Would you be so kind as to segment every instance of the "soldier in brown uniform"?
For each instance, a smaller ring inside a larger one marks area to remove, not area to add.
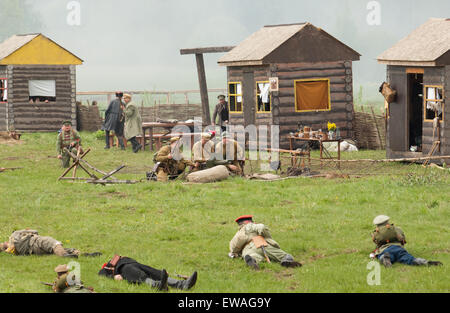
[[[66,264],[62,264],[64,265],[59,265],[54,269],[57,274],[57,278],[53,284],[52,289],[57,293],[92,293],[94,289],[85,287],[81,281],[77,281],[75,274],[69,272],[69,269]]]
[[[179,146],[180,144],[180,137],[172,137],[170,141],[169,145],[164,146],[155,154],[154,161],[157,165],[158,162],[159,164],[156,171],[157,175],[157,181],[161,181],[165,182],[170,179],[174,179],[184,172],[185,168],[189,165],[193,166],[194,164],[189,160],[185,160],[182,158]]]
[[[71,121],[66,120],[68,121],[64,121],[60,133],[58,134],[56,146],[57,154],[57,158],[61,160],[62,167],[66,168],[70,166],[69,165],[71,157],[68,152],[63,149],[66,148],[71,152],[76,155],[79,149],[81,149],[80,144],[81,146],[81,138],[77,131],[73,129]]]
[[[215,148],[215,154],[216,158],[215,165],[225,165],[231,173],[239,175],[243,175],[245,159],[244,151],[241,147],[238,142],[234,140],[228,132],[222,132],[222,141],[218,143]]]
[[[213,141],[211,141],[212,135],[209,133],[205,133],[201,135],[201,140],[195,143],[192,148],[193,152],[193,156],[194,164],[193,171],[203,170],[214,166],[213,154],[215,146]]]

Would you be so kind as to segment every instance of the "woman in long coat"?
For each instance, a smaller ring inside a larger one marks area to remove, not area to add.
[[[125,113],[125,125],[124,134],[126,139],[132,143],[133,152],[137,153],[143,146],[137,142],[136,136],[142,135],[142,122],[141,117],[139,111],[137,107],[131,100],[131,95],[127,94],[124,94],[123,99],[126,104]]]

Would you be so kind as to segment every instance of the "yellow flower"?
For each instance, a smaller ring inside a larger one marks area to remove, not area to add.
[[[336,125],[337,124],[328,122],[327,127],[328,125],[328,130],[331,131],[335,131],[336,129]]]

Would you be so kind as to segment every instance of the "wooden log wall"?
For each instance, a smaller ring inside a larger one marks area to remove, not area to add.
[[[77,129],[81,131],[95,131],[100,130],[102,125],[103,119],[102,119],[97,105],[91,105],[85,106],[80,103],[77,103]]]
[[[325,130],[328,121],[334,122],[340,128],[341,134],[345,138],[354,138],[353,110],[353,94],[352,61],[343,61],[339,62],[309,63],[283,63],[267,66],[227,67],[228,82],[243,82],[243,72],[250,70],[254,71],[254,84],[256,89],[256,81],[266,80],[270,77],[279,77],[279,92],[271,92],[272,102],[272,113],[256,114],[256,125],[267,124],[280,125],[280,147],[285,148],[289,147],[288,134],[297,130],[298,124],[310,126],[316,130],[321,129]],[[331,110],[315,112],[295,112],[295,96],[294,81],[298,79],[308,79],[312,78],[330,78]],[[245,125],[243,114],[231,114],[230,123]],[[250,104],[256,107],[256,98],[254,103]]]
[[[7,103],[0,102],[0,131],[7,131]],[[0,78],[7,78],[7,75],[6,66],[0,66]],[[0,100],[1,102],[1,98]]]
[[[446,155],[450,155],[450,65],[445,67],[445,77],[444,90],[445,94],[444,115],[444,120],[442,124],[443,131],[441,141],[442,141],[441,148],[442,154]]]
[[[424,85],[441,85],[445,87],[445,67],[435,67],[433,68],[425,68],[424,75]],[[423,123],[422,146],[422,154],[428,154],[432,147],[433,141],[433,122],[425,121],[424,119]],[[446,144],[445,140],[444,129],[444,123],[441,123],[441,138],[443,142],[441,148]],[[438,135],[439,134],[435,133],[434,141],[438,139]],[[448,119],[448,114],[446,117],[446,113],[444,110],[444,119]],[[439,153],[437,150],[434,154],[438,155]],[[444,109],[446,111],[446,107],[444,103]],[[443,150],[442,148],[440,154],[442,154]],[[448,90],[446,95],[448,97]],[[446,89],[443,90],[446,91]]]
[[[59,129],[63,120],[71,120],[76,127],[75,82],[75,66],[52,66],[11,66],[12,71],[8,83],[9,109],[10,119],[13,123],[13,127],[18,131],[55,131]],[[56,101],[47,103],[43,102],[35,103],[30,103],[29,100],[28,80],[55,80],[56,86]]]

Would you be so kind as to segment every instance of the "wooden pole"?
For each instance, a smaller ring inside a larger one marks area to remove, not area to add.
[[[198,53],[194,55],[197,57],[196,58],[198,77],[200,89],[201,100],[203,112],[203,122],[207,124],[205,125],[210,125],[211,123],[208,94],[206,78],[203,55],[204,54]]]
[[[418,161],[433,160],[446,159],[450,159],[450,155],[447,155],[443,156],[434,156],[424,157],[410,158],[388,159],[382,159],[376,160],[372,159],[368,159],[346,160],[339,160],[334,159],[332,160],[328,159],[324,159],[310,158],[313,160],[322,161],[343,162],[351,163],[362,162],[374,162],[374,163],[378,162],[382,163],[393,162],[413,162]]]

